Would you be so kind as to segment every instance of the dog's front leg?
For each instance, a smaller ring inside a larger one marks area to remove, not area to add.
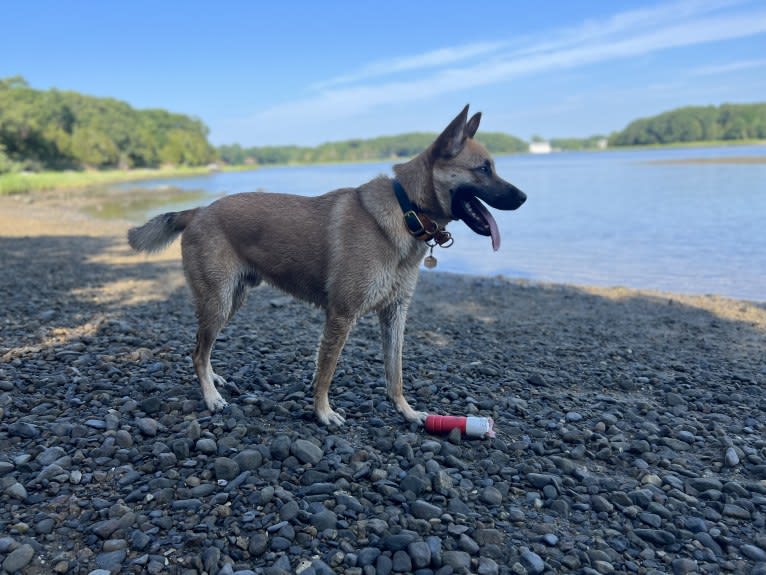
[[[380,311],[379,316],[383,345],[384,359],[388,396],[394,403],[399,412],[401,412],[407,421],[423,423],[428,413],[413,410],[404,396],[403,391],[402,366],[402,355],[405,325],[408,308],[408,302],[396,301]]]
[[[354,318],[338,315],[328,311],[323,334],[318,350],[316,371],[314,378],[314,408],[316,416],[322,424],[339,426],[346,422],[344,418],[330,407],[329,398],[329,389],[336,367],[338,359],[351,329],[355,322]]]

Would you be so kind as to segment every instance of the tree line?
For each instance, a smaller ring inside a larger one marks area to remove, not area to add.
[[[51,90],[43,91],[31,88],[22,77],[0,79],[0,173],[17,169],[42,170],[158,167],[165,164],[194,166],[203,165],[216,158],[216,151],[208,141],[208,129],[200,120],[160,109],[136,110],[126,103],[110,98],[99,98],[68,91]]]
[[[607,137],[598,135],[582,138],[554,138],[549,141],[554,150],[590,150],[603,148],[604,139],[610,147],[730,140],[766,140],[766,103],[752,104],[725,104],[718,106],[678,108],[652,117],[635,120],[624,129]],[[252,164],[258,165],[269,164],[310,163],[409,158],[415,155],[427,147],[435,139],[436,133],[412,133],[395,136],[327,143],[316,147],[284,146],[270,146],[245,148],[237,144],[218,147],[220,160],[233,165]],[[508,154],[528,151],[530,145],[522,139],[503,133],[480,133],[476,137],[492,154]],[[539,136],[534,136],[532,140],[544,140]]]
[[[433,142],[437,133],[407,133],[402,135],[380,137],[369,139],[356,139],[322,144],[316,147],[282,146],[243,147],[238,144],[219,146],[218,151],[221,160],[233,165],[252,164],[259,165],[301,163],[346,162],[410,158],[421,152]],[[502,133],[481,133],[476,137],[494,154],[521,152],[528,149],[527,143],[518,138]]]
[[[243,147],[237,144],[214,147],[208,142],[208,129],[201,120],[160,109],[138,110],[121,101],[53,89],[46,91],[31,89],[23,77],[0,79],[0,174],[18,170],[107,169],[153,168],[165,165],[201,166],[218,160],[231,165],[265,165],[303,163],[344,162],[410,158],[425,149],[436,138],[436,133],[417,133],[325,143],[315,147],[291,146]],[[632,122],[623,130],[608,137],[609,146],[666,144],[701,141],[766,139],[766,103],[697,107],[684,107]],[[494,155],[528,151],[528,142],[505,133],[481,132],[476,136]],[[601,147],[603,136],[593,136],[588,138],[560,138],[549,141],[554,149],[581,150]]]
[[[766,102],[752,104],[725,104],[718,106],[683,107],[662,113],[658,115],[633,121],[623,130],[612,135],[609,139],[609,146],[640,145],[649,145],[705,141],[766,139]]]

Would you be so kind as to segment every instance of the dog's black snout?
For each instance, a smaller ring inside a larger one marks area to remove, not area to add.
[[[511,186],[513,190],[514,200],[514,205],[508,209],[514,210],[518,208],[523,205],[527,198],[527,195],[519,189],[512,185]]]

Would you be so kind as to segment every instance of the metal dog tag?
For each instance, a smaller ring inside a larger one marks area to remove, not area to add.
[[[434,256],[430,255],[429,255],[424,259],[423,263],[426,268],[431,269],[435,268],[437,264],[437,260]]]

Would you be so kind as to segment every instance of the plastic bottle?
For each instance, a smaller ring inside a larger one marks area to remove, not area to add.
[[[436,415],[432,414],[426,417],[425,424],[426,430],[431,433],[449,433],[452,429],[456,428],[460,429],[461,433],[469,437],[496,437],[493,428],[494,423],[492,418],[485,417]]]

